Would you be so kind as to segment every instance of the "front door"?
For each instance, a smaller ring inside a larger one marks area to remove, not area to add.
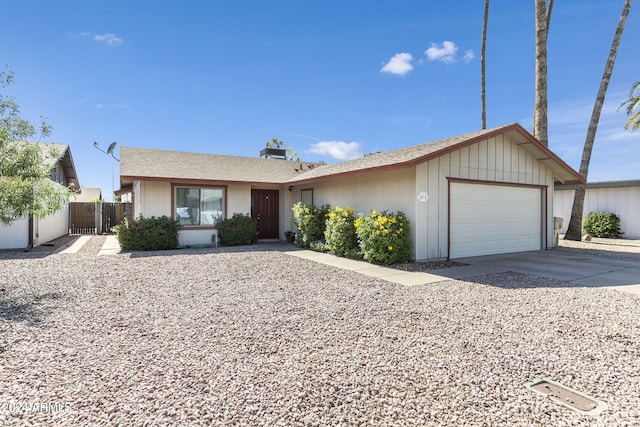
[[[279,190],[270,190],[252,189],[252,193],[251,216],[257,220],[258,238],[262,239],[273,238],[279,238]]]

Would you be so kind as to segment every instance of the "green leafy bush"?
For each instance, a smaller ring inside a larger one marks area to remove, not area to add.
[[[620,230],[620,218],[615,214],[607,212],[590,212],[585,218],[583,222],[583,228],[584,232],[594,237],[613,238],[618,238],[623,234]]]
[[[325,224],[325,228],[324,235],[326,239],[326,248],[328,252],[339,256],[355,258],[359,256],[359,249],[358,240],[354,223],[355,219],[354,210],[348,206],[344,208],[337,207],[329,211]]]
[[[124,250],[139,250],[143,251],[176,249],[178,246],[178,233],[181,227],[178,221],[172,219],[166,216],[145,218],[140,216],[134,221],[129,222],[126,218],[118,226],[114,227],[120,246]]]
[[[298,202],[292,208],[294,215],[294,221],[298,230],[297,241],[301,247],[311,247],[312,242],[324,242],[325,221],[329,210],[327,204],[318,208],[313,205],[308,205]]]
[[[356,233],[359,239],[359,243],[362,256],[365,260],[385,264],[392,264],[405,262],[410,260],[411,252],[411,245],[409,233],[409,221],[403,212],[391,213],[384,211],[379,214],[372,210],[371,215],[365,216],[360,215],[355,221]]]
[[[218,230],[218,234],[221,246],[227,246],[246,245],[251,243],[257,235],[257,224],[255,219],[246,214],[234,213],[231,218],[218,221],[216,227]]]

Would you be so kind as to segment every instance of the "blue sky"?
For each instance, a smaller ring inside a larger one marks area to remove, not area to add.
[[[280,138],[304,160],[333,162],[365,154],[413,145],[480,129],[480,58],[483,1],[449,2],[407,1],[201,1],[59,1],[3,0],[0,59],[16,73],[16,83],[3,91],[17,99],[24,117],[36,122],[42,114],[55,129],[49,141],[70,144],[82,186],[102,188],[106,199],[110,199],[113,173],[117,190],[118,162],[94,149],[93,140],[104,149],[113,141],[129,146],[248,156],[256,156],[270,138]],[[549,94],[550,148],[577,170],[591,112],[623,1],[561,0],[555,3],[549,38]],[[487,55],[487,118],[489,127],[518,122],[531,131],[534,94],[534,1],[493,2],[490,13]],[[588,180],[640,179],[640,133],[624,131],[625,113],[616,110],[640,75],[640,13],[636,7],[629,16],[596,139]]]

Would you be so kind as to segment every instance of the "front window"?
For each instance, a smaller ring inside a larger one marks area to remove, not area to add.
[[[176,206],[175,218],[183,225],[188,226],[215,226],[217,222],[223,218],[224,189],[220,188],[192,188],[178,187],[175,194]]]

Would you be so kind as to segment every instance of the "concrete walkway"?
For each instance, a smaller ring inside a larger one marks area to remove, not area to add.
[[[67,254],[77,253],[83,245],[87,243],[93,236],[89,235],[82,235],[77,238],[71,245],[66,247],[59,251],[58,252],[58,253]]]
[[[451,279],[439,275],[420,272],[407,272],[387,267],[375,265],[367,262],[338,257],[334,255],[307,250],[280,250],[284,253],[301,258],[336,267],[357,272],[368,276],[382,279],[391,282],[409,286],[438,282]]]
[[[107,235],[104,243],[101,249],[98,254],[98,256],[107,255],[115,255],[120,253],[121,249],[116,235]]]
[[[307,250],[284,251],[290,255],[350,270],[373,277],[408,286],[438,282],[448,280],[471,280],[477,276],[507,272],[513,272],[554,279],[590,287],[607,287],[640,296],[640,261],[636,259],[628,259],[608,256],[588,255],[554,250],[526,252],[459,259],[455,260],[467,265],[434,270],[434,273],[414,272],[405,272],[391,268],[373,265],[363,261],[356,261]]]

